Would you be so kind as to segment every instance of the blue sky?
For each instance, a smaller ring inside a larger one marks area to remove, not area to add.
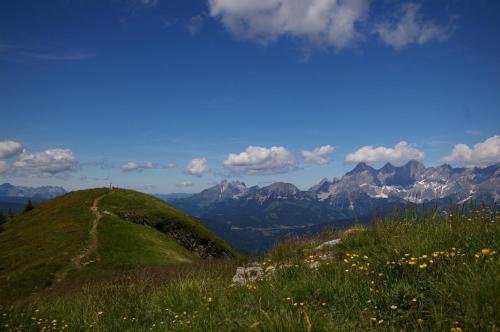
[[[238,1],[234,0],[177,0],[1,1],[0,7],[0,181],[32,186],[54,184],[71,190],[113,184],[151,192],[195,192],[225,178],[240,179],[251,185],[285,180],[305,189],[325,177],[341,176],[360,160],[378,166],[388,161],[398,164],[416,158],[430,166],[448,162],[455,165],[481,166],[500,161],[500,23],[495,15],[500,9],[498,1],[433,1],[337,0],[303,2],[295,0]]]

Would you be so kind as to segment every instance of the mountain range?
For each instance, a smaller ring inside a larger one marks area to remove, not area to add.
[[[37,203],[51,199],[65,194],[66,192],[65,188],[54,186],[29,187],[15,186],[9,183],[0,184],[0,209],[7,210],[11,208],[15,211],[20,211],[30,198],[34,203]]]
[[[248,187],[241,181],[224,181],[199,193],[186,198],[168,199],[170,203],[184,211],[203,220],[208,227],[234,245],[239,251],[256,253],[266,250],[276,241],[291,233],[302,232],[319,225],[332,226],[343,226],[354,223],[369,223],[374,213],[388,213],[396,207],[404,207],[409,202],[419,204],[434,204],[439,206],[472,202],[494,203],[500,201],[500,163],[486,167],[456,168],[446,164],[435,167],[425,167],[422,163],[413,160],[399,167],[388,163],[378,170],[364,163],[360,163],[353,169],[340,178],[324,179],[307,190],[301,190],[292,184],[279,182],[263,187],[256,186]]]

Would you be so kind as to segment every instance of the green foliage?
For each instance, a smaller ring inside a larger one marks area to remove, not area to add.
[[[348,231],[311,238],[286,242],[260,260],[263,267],[277,263],[286,264],[284,268],[262,280],[245,286],[230,286],[231,278],[240,262],[232,260],[202,261],[185,264],[124,272],[76,285],[71,289],[63,289],[34,298],[30,302],[0,307],[0,323],[14,329],[22,325],[23,329],[60,328],[67,324],[70,330],[129,331],[155,330],[198,331],[357,331],[365,330],[404,331],[420,330],[431,331],[496,331],[500,325],[500,261],[498,253],[500,242],[500,216],[487,209],[482,209],[469,215],[461,213],[413,215],[408,219],[396,216],[391,220],[381,220],[366,230]],[[313,250],[321,241],[342,237],[342,244],[320,251]],[[310,263],[321,262],[317,268],[310,268]],[[328,260],[320,259],[328,254]]]
[[[33,203],[32,203],[31,199],[29,199],[24,209],[24,212],[28,212],[34,209]]]
[[[15,217],[15,213],[13,209],[11,208],[9,208],[7,214],[7,218],[9,219],[13,219]]]

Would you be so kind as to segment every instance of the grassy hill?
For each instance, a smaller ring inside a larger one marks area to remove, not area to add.
[[[226,243],[209,232],[203,225],[162,201],[149,195],[122,189],[95,189],[73,192],[36,206],[34,210],[19,214],[14,220],[4,224],[4,231],[0,233],[0,302],[9,302],[38,294],[41,290],[55,288],[60,285],[73,285],[84,280],[116,274],[123,271],[168,266],[196,261],[205,256],[215,257],[234,256],[234,252]]]
[[[30,330],[53,329],[113,331],[166,331],[357,331],[364,330],[397,331],[498,331],[500,324],[500,262],[498,252],[500,245],[500,217],[497,211],[484,208],[472,213],[455,212],[443,214],[433,210],[424,214],[408,213],[405,217],[396,216],[389,220],[380,220],[367,229],[357,228],[322,234],[313,238],[291,239],[276,247],[265,256],[258,258],[258,263],[266,272],[262,279],[242,286],[230,284],[237,266],[250,262],[250,258],[233,260],[197,260],[190,264],[179,264],[153,268],[122,270],[120,274],[76,282],[78,286],[32,298],[29,302],[0,305],[0,324],[7,330]],[[114,197],[110,195],[99,203],[111,213],[120,213]],[[338,245],[316,250],[318,244],[338,237],[343,241]],[[107,267],[108,255],[102,250],[100,264]],[[131,258],[132,265],[138,264]]]

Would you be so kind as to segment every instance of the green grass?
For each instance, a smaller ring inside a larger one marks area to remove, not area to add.
[[[93,216],[89,208],[95,198],[105,193],[107,189],[96,189],[86,191],[70,193],[59,198],[36,206],[33,210],[19,215],[12,221],[7,222],[4,226],[4,231],[0,233],[0,301],[12,298],[20,298],[42,289],[52,283],[54,275],[57,271],[68,265],[70,261],[85,245]]]
[[[228,251],[237,256],[237,254],[228,243],[217,237],[202,224],[198,221],[190,217],[159,199],[146,194],[139,193],[134,191],[121,189],[114,189],[111,193],[103,198],[100,203],[100,207],[102,211],[106,210],[116,214],[122,212],[133,211],[135,214],[147,217],[153,227],[162,222],[179,222],[190,227],[196,233],[199,238],[210,240],[215,242],[218,247]]]
[[[104,216],[101,220],[98,227],[99,245],[97,263],[88,265],[95,269],[129,269],[159,266],[165,266],[180,263],[191,262],[199,258],[196,257],[170,237],[154,229],[122,220],[113,216]]]
[[[500,218],[489,210],[483,209],[471,215],[453,213],[453,215],[427,214],[423,217],[411,216],[378,222],[365,231],[324,235],[313,238],[285,242],[260,259],[264,267],[277,261],[291,265],[265,279],[247,286],[229,286],[236,267],[243,262],[236,260],[205,261],[121,273],[109,278],[84,282],[77,288],[48,294],[29,303],[4,305],[0,310],[0,320],[5,329],[33,330],[45,326],[61,328],[65,325],[71,330],[130,331],[156,330],[195,331],[347,331],[371,330],[392,331],[497,331],[500,326],[500,263],[497,252],[500,244]],[[310,250],[323,241],[341,235],[343,243],[322,253]],[[333,257],[316,269],[310,269],[309,262],[318,260],[326,252]]]
[[[185,248],[169,235],[161,232],[153,227],[157,222],[182,224],[190,228],[200,238],[213,241],[223,249],[236,254],[227,243],[218,238],[197,221],[189,217],[162,201],[148,195],[128,190],[104,188],[72,192],[56,199],[38,205],[31,211],[22,213],[4,225],[4,231],[0,233],[0,303],[24,302],[33,300],[48,292],[76,288],[81,282],[118,275],[123,271],[129,271],[191,263],[200,259]],[[89,244],[89,233],[95,216],[90,209],[95,199],[101,197],[98,207],[102,217],[97,226],[97,248],[91,257],[86,257],[82,260],[81,269],[76,267],[74,261]],[[121,219],[116,214],[123,211],[132,212],[150,219],[153,226],[141,225]],[[55,281],[65,275],[61,286]]]

